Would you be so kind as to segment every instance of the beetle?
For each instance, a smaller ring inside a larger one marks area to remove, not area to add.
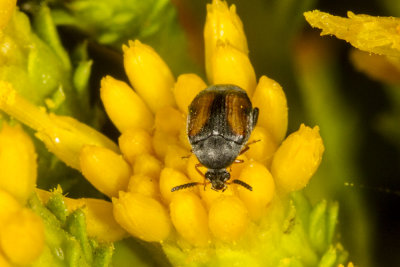
[[[207,181],[211,183],[211,188],[217,191],[226,189],[230,174],[227,169],[231,164],[235,163],[244,162],[241,160],[236,160],[237,156],[243,153],[249,149],[247,142],[257,122],[259,112],[258,108],[253,108],[250,100],[246,92],[238,86],[229,84],[221,84],[211,86],[203,90],[196,96],[188,107],[187,128],[187,136],[192,147],[192,151],[201,164],[196,164],[195,168]],[[206,185],[206,183],[191,182],[193,183],[182,184],[171,189],[172,192],[178,190],[202,184]],[[252,191],[252,187],[243,181],[235,179],[232,182],[240,185]],[[204,166],[208,169],[204,175],[198,168]]]

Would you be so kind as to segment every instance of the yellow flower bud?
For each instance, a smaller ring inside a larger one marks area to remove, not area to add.
[[[160,183],[159,181],[160,191],[163,199],[166,204],[170,203],[173,196],[174,195],[179,194],[179,191],[175,192],[171,192],[171,189],[177,186],[184,184],[190,183],[191,181],[182,173],[178,171],[171,168],[164,168],[161,173],[160,176]],[[198,188],[194,187],[190,187],[192,188],[183,189],[180,191],[192,191],[196,192]]]
[[[25,208],[14,214],[3,226],[0,230],[0,243],[1,249],[5,255],[13,264],[24,265],[30,264],[34,260],[39,257],[44,247],[44,228],[43,223],[40,217],[28,209]]]
[[[122,156],[106,148],[93,146],[83,146],[80,156],[81,167],[82,173],[88,181],[92,184],[101,192],[111,197],[118,195],[118,191],[122,190],[126,190],[131,173],[131,169],[127,162],[123,158]]]
[[[69,213],[81,208],[85,215],[86,221],[86,228],[88,236],[94,238],[99,241],[106,242],[113,242],[118,241],[127,236],[127,232],[123,229],[120,226],[115,220],[113,214],[113,207],[111,202],[99,199],[87,198],[71,199],[73,198],[64,197],[63,199]],[[45,190],[35,189],[39,198],[43,203],[47,203],[48,200],[53,193]],[[58,190],[62,193],[61,188],[55,190]]]
[[[199,92],[207,87],[206,83],[196,74],[183,74],[178,77],[177,81],[174,86],[173,91],[176,103],[179,108],[183,113],[187,114],[188,110],[188,107],[192,101]]]
[[[205,178],[203,174],[202,176],[200,173],[199,174],[195,167],[199,162],[197,158],[194,154],[192,154],[189,159],[187,163],[187,166],[186,171],[190,180],[194,182],[200,182],[200,183],[204,182]],[[207,170],[208,169],[203,166],[202,166],[198,168],[204,174]]]
[[[228,43],[218,42],[215,52],[212,58],[211,57],[212,75],[210,82],[212,84],[233,84],[239,86],[247,92],[249,96],[252,96],[255,88],[256,88],[256,77],[255,72],[251,63],[247,55],[241,51],[233,47]]]
[[[185,118],[186,120],[186,116],[182,113],[176,109],[170,106],[166,106],[164,107],[159,109],[156,114],[155,119],[155,127],[156,131],[161,131],[170,134],[174,135],[178,135],[181,129],[185,129],[186,123]]]
[[[286,138],[276,152],[272,161],[271,172],[277,185],[284,191],[289,192],[299,190],[305,187],[310,179],[317,169],[321,161],[324,150],[324,146],[321,138],[319,134],[319,128],[317,125],[312,129],[302,124],[299,130],[293,133]]]
[[[204,202],[206,204],[207,208],[210,208],[216,200],[222,197],[227,196],[231,196],[235,195],[234,188],[233,186],[229,185],[227,187],[225,191],[216,191],[212,189],[211,188],[211,183],[206,183],[208,184],[204,187],[205,186],[199,186],[199,190],[201,198]]]
[[[288,110],[286,98],[285,94],[281,87],[278,83],[273,80],[266,77],[267,76],[262,76],[260,79],[252,98],[252,102],[253,106],[259,108],[259,112],[258,125],[263,127],[272,134],[274,139],[278,144],[282,141],[286,134],[288,122]]]
[[[0,266],[5,267],[12,267],[9,262],[5,257],[5,255],[3,255],[3,254],[0,250]]]
[[[133,42],[129,41],[129,47],[123,45],[124,59],[124,66],[130,82],[136,91],[143,99],[153,112],[157,112],[159,108],[166,106],[174,106],[174,97],[172,91],[174,83],[174,78],[170,70],[166,64],[156,52],[149,46],[141,43],[141,42],[137,40]]]
[[[158,180],[149,176],[141,174],[137,174],[135,175],[134,175],[130,178],[128,187],[128,191],[134,193],[140,193],[140,194],[154,198],[158,198],[160,194],[159,189]]]
[[[2,224],[7,221],[10,216],[21,209],[22,207],[20,203],[9,193],[6,191],[2,189],[0,189],[0,229],[2,228]]]
[[[207,245],[210,239],[208,224],[208,219],[207,212],[203,205],[199,197],[195,194],[191,192],[180,192],[174,195],[170,204],[170,213],[172,222],[176,229],[179,234],[187,241],[191,244],[197,246],[203,246]]]
[[[235,163],[235,161],[230,167],[229,165],[228,171],[229,171],[231,176],[231,180],[236,179],[238,178],[241,172],[241,171],[245,165],[245,164],[248,160],[248,159],[245,154],[244,156],[243,154],[241,155],[240,155],[235,159],[240,160],[244,162]]]
[[[168,150],[169,146],[178,145],[179,145],[179,141],[177,136],[161,131],[156,131],[154,132],[153,139],[153,146],[156,156],[161,159],[165,158],[165,156]]]
[[[126,193],[121,191],[118,198],[113,198],[113,210],[116,221],[126,230],[131,234],[145,241],[152,242],[161,242],[167,238],[171,230],[171,224],[169,216],[164,206],[154,199],[137,193]]]
[[[4,1],[0,1],[0,9],[1,13],[0,20],[0,31],[7,25],[14,12],[16,5],[16,0],[2,0]]]
[[[269,166],[272,160],[273,155],[278,147],[278,146],[275,140],[272,136],[265,128],[260,126],[256,126],[253,131],[249,139],[248,143],[258,140],[258,142],[249,145],[249,150],[245,154],[249,159],[253,159],[258,161]]]
[[[125,158],[130,164],[134,164],[136,157],[143,154],[152,154],[153,152],[152,143],[152,139],[149,133],[142,129],[129,129],[121,134],[118,140],[119,146],[121,151]]]
[[[138,95],[124,82],[115,79],[110,76],[107,76],[102,79],[101,84],[100,95],[106,111],[111,120],[121,133],[132,128],[140,128],[150,130],[153,124],[153,115],[148,107]]]
[[[189,142],[188,138],[187,131],[186,127],[181,129],[178,135],[178,139],[181,144],[184,147],[188,150],[191,150],[192,148]]]
[[[255,161],[251,161],[244,167],[238,179],[252,186],[253,191],[249,191],[249,190],[239,185],[236,186],[239,196],[247,208],[249,212],[250,217],[255,220],[259,219],[263,215],[266,208],[273,198],[275,190],[275,186],[274,181],[271,174],[266,167],[262,164]]]
[[[108,148],[116,152],[119,151],[118,147],[115,143],[105,136],[92,128],[80,122],[73,118],[65,116],[58,116],[54,114],[47,114],[43,109],[36,106],[29,102],[18,94],[10,83],[0,81],[0,108],[11,116],[37,131],[36,137],[46,144],[46,148],[69,166],[74,168],[80,170],[79,156],[82,146],[87,144],[100,146]]]
[[[245,206],[241,200],[235,196],[225,196],[216,200],[211,206],[209,213],[209,226],[211,231],[215,237],[221,240],[226,241],[233,241],[238,239],[245,231],[247,227],[248,223],[248,219],[247,210]]]
[[[248,49],[246,37],[243,29],[243,25],[239,17],[236,13],[236,6],[232,5],[228,8],[226,1],[213,0],[212,3],[207,5],[207,15],[204,30],[205,50],[206,70],[208,79],[212,81],[213,72],[211,62],[217,46],[217,43],[222,40],[223,42],[228,43],[235,48],[247,55],[248,53]]]
[[[31,139],[23,130],[19,124],[13,127],[9,126],[7,123],[3,122],[0,134],[0,187],[14,196],[23,204],[35,188],[37,173],[37,166],[35,149]]]
[[[192,152],[181,147],[176,145],[173,145],[168,147],[166,155],[164,160],[165,166],[165,167],[172,168],[185,173],[186,171],[187,164],[188,160],[187,156]]]
[[[133,168],[133,172],[135,175],[138,174],[149,176],[149,177],[158,179],[160,173],[162,168],[162,164],[158,159],[153,156],[149,154],[145,154],[138,156],[135,161]]]

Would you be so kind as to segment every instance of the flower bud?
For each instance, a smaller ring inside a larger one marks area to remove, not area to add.
[[[88,181],[92,184],[101,192],[111,197],[118,195],[118,191],[122,190],[126,190],[131,173],[131,169],[128,163],[124,160],[122,156],[106,148],[93,146],[85,146],[81,149],[80,160],[82,173]]]
[[[175,192],[171,192],[172,188],[173,188],[180,185],[186,184],[191,182],[184,174],[178,171],[171,168],[164,168],[161,173],[160,176],[160,183],[159,181],[160,191],[162,196],[165,202],[166,203],[170,203],[173,196],[174,195],[179,194],[179,191]],[[189,188],[180,190],[181,191],[197,191],[197,187],[193,187]]]
[[[250,136],[248,143],[250,143],[253,141],[258,141],[249,145],[249,150],[245,154],[249,159],[253,159],[258,161],[269,166],[272,160],[273,155],[275,152],[278,146],[275,140],[269,132],[265,128],[260,126],[256,126]]]
[[[145,196],[148,196],[154,198],[158,198],[160,194],[159,189],[158,180],[155,178],[150,177],[142,174],[138,174],[131,176],[128,186],[128,191],[134,193],[139,193]]]
[[[207,87],[206,83],[196,74],[181,74],[178,78],[174,86],[173,90],[175,98],[176,103],[179,108],[183,113],[187,114],[188,110],[188,107],[192,101],[199,92]]]
[[[192,192],[180,192],[174,195],[170,204],[170,213],[172,222],[176,229],[179,234],[187,241],[191,244],[197,246],[203,246],[207,245],[210,239],[208,224],[208,219],[207,212],[198,196]]]
[[[100,95],[106,111],[111,120],[121,133],[133,128],[139,128],[147,130],[151,130],[153,123],[153,115],[150,110],[140,97],[124,82],[115,79],[110,76],[107,76],[102,79],[101,84]]]
[[[238,239],[245,231],[247,227],[248,223],[248,214],[247,210],[245,206],[241,200],[235,196],[225,196],[220,198],[213,202],[209,211],[209,226],[211,231],[215,237],[221,240],[226,241],[233,241]]]
[[[153,148],[157,157],[161,159],[165,158],[167,151],[170,146],[179,145],[178,136],[173,135],[163,131],[157,131],[157,129],[154,133],[153,138]]]
[[[286,134],[288,122],[288,110],[286,98],[285,94],[279,84],[273,80],[266,77],[267,76],[262,76],[260,79],[252,98],[252,103],[254,107],[258,107],[259,109],[258,125],[263,127],[272,134],[274,139],[278,144],[282,141]]]
[[[188,160],[187,156],[190,155],[190,151],[185,149],[180,146],[176,145],[174,145],[168,147],[167,152],[164,159],[165,167],[172,168],[184,173],[186,173],[186,169]]]
[[[23,265],[27,265],[39,257],[44,247],[44,226],[40,217],[28,209],[25,208],[15,214],[0,228],[0,243],[1,249],[7,258],[14,264]]]
[[[1,12],[0,21],[0,31],[7,25],[14,12],[16,5],[16,0],[7,0],[3,1],[0,1],[0,8]]]
[[[22,208],[21,204],[9,193],[6,191],[2,189],[0,189],[0,228],[2,228],[2,224],[7,221],[10,216],[18,211]]]
[[[170,106],[166,106],[164,107],[159,109],[156,114],[155,119],[155,128],[157,131],[161,131],[170,134],[174,135],[178,135],[181,129],[185,129],[186,123],[185,118],[186,120],[186,116],[182,113],[176,109]]]
[[[272,161],[271,172],[278,186],[284,191],[289,192],[299,190],[305,187],[310,179],[317,169],[321,161],[324,150],[324,146],[321,138],[319,134],[319,128],[317,125],[312,129],[302,124],[299,130],[293,133],[286,138],[276,152]]]
[[[114,209],[113,210],[114,216],[117,222],[126,230],[131,234],[145,241],[152,242],[161,242],[167,238],[171,230],[171,224],[169,216],[164,206],[154,199],[137,193],[126,193],[121,191],[119,194],[119,198],[113,198],[112,200]]]
[[[210,208],[216,200],[222,197],[228,196],[232,196],[235,194],[234,190],[234,186],[228,185],[225,191],[216,191],[212,189],[211,188],[211,183],[207,183],[206,186],[200,186],[199,189],[200,194],[201,198],[204,202],[205,203],[207,208]]]
[[[135,175],[138,174],[144,175],[148,176],[152,178],[158,179],[160,173],[162,168],[162,164],[158,159],[153,156],[149,154],[142,154],[136,158],[133,168],[133,172]]]
[[[143,154],[152,154],[153,152],[152,143],[152,139],[149,133],[145,130],[136,128],[137,129],[130,129],[122,133],[119,138],[118,141],[121,151],[125,158],[130,164],[134,164],[136,157],[137,157]]]
[[[189,179],[194,182],[204,182],[205,178],[205,176],[204,175],[207,170],[207,168],[203,166],[200,166],[199,169],[203,174],[202,176],[196,169],[196,164],[199,164],[199,162],[195,154],[192,154],[187,162],[187,167],[186,169]]]
[[[239,17],[236,13],[236,6],[232,5],[228,8],[226,1],[213,0],[212,3],[207,5],[207,15],[204,30],[205,50],[206,70],[208,79],[212,81],[213,72],[211,62],[219,41],[222,41],[229,44],[236,49],[242,52],[246,55],[248,54],[248,49],[246,37],[243,29],[243,25]]]
[[[36,184],[37,172],[37,164],[36,159],[37,157],[33,143],[29,136],[24,132],[20,125],[17,125],[13,127],[9,126],[7,123],[3,122],[0,132],[0,168],[1,172],[0,177],[0,188],[8,192],[18,199],[22,203],[24,203],[33,191]]]
[[[239,86],[247,92],[249,96],[252,96],[255,88],[256,88],[256,77],[255,72],[251,63],[247,55],[241,51],[233,47],[228,43],[218,42],[215,52],[212,58],[211,58],[212,74],[210,81],[211,84],[233,84]]]
[[[241,173],[238,179],[246,183],[252,187],[252,191],[239,185],[236,186],[239,196],[247,208],[249,212],[250,217],[254,220],[259,219],[264,213],[267,206],[272,200],[274,195],[275,189],[274,181],[271,174],[263,164],[253,161],[246,164]]]
[[[174,83],[174,78],[170,70],[166,64],[156,52],[149,46],[141,43],[141,42],[137,40],[133,42],[129,41],[129,47],[123,45],[124,59],[124,66],[128,77],[135,90],[142,98],[154,113],[158,111],[159,108],[166,106],[173,106],[175,102],[172,90]]]

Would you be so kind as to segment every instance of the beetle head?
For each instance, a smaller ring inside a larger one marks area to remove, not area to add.
[[[218,191],[220,190],[225,191],[226,187],[226,183],[230,178],[230,176],[229,171],[228,173],[226,169],[209,169],[205,174],[206,179],[210,181],[212,186],[210,187],[214,190]]]

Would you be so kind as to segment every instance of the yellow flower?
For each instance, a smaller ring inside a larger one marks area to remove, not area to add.
[[[97,228],[87,224],[88,234],[102,236],[104,240],[115,241],[124,237],[125,231],[132,235],[145,241],[161,243],[172,263],[178,264],[210,261],[210,254],[219,260],[240,258],[244,263],[263,264],[256,256],[275,249],[264,244],[266,237],[273,238],[274,229],[281,234],[282,221],[286,219],[284,210],[286,193],[304,188],[320,163],[323,151],[323,145],[316,126],[313,130],[305,125],[286,139],[288,111],[285,94],[278,83],[263,75],[257,85],[255,73],[248,56],[246,38],[234,4],[229,8],[224,1],[214,0],[207,7],[208,12],[205,30],[206,64],[209,84],[222,83],[236,84],[246,90],[255,107],[259,107],[259,123],[250,138],[250,150],[238,157],[244,162],[230,166],[231,180],[238,179],[252,186],[253,192],[232,182],[224,192],[211,190],[210,185],[189,188],[171,192],[171,188],[190,182],[204,182],[205,178],[196,171],[197,158],[190,152],[191,148],[187,140],[185,123],[188,106],[196,94],[206,87],[206,83],[196,74],[182,74],[176,80],[167,65],[152,48],[138,41],[131,42],[123,48],[125,69],[133,89],[123,82],[108,76],[103,79],[101,85],[101,99],[111,120],[120,131],[119,147],[107,138],[93,129],[71,118],[49,114],[29,103],[16,93],[11,84],[0,82],[0,108],[37,131],[36,136],[44,142],[49,150],[70,166],[81,171],[88,181],[112,199],[112,204],[106,201],[82,200],[64,200],[68,207],[86,205],[86,216]],[[304,261],[315,263],[316,257],[308,246],[304,251]],[[289,222],[284,232],[290,232],[292,227]],[[41,197],[44,202],[47,193],[42,193]],[[205,173],[205,167],[199,167],[201,172]],[[107,225],[116,231],[107,231]],[[279,222],[270,218],[279,218]],[[276,186],[283,190],[275,190]]]

